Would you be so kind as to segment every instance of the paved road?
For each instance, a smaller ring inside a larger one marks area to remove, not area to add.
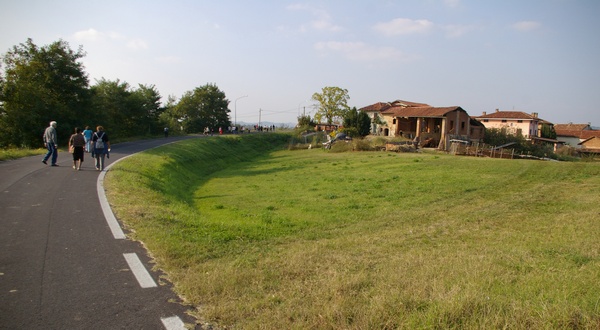
[[[99,176],[87,154],[81,171],[73,171],[71,154],[61,151],[57,168],[41,164],[41,155],[0,163],[0,329],[178,329],[185,323],[192,326],[197,322],[185,314],[186,309],[158,272],[152,271],[146,251],[139,243],[124,239],[115,239],[102,211],[96,186]],[[169,138],[114,145],[108,164],[133,153],[182,138]],[[149,270],[149,283],[139,279],[133,262],[137,259],[141,260],[141,274]]]

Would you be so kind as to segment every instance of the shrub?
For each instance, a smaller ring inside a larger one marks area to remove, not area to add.
[[[375,150],[374,146],[367,140],[365,139],[354,139],[352,142],[352,150],[357,151],[370,151]]]

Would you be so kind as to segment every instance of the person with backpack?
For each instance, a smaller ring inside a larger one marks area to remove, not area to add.
[[[110,150],[110,144],[108,136],[104,130],[103,126],[97,126],[97,131],[93,134],[92,138],[92,142],[94,146],[94,150],[95,164],[96,170],[101,171],[104,169],[104,164],[105,158],[108,154]]]

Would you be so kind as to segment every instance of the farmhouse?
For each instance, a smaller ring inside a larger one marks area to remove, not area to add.
[[[600,137],[600,130],[594,130],[590,124],[577,124],[569,123],[567,124],[556,124],[555,128],[557,139],[565,144],[569,145],[575,148],[583,148],[582,142],[589,139],[593,137]]]
[[[534,112],[530,114],[520,111],[499,111],[497,108],[496,111],[490,114],[483,112],[482,116],[475,117],[475,119],[483,123],[486,128],[493,128],[500,129],[509,134],[522,136],[528,140],[535,138],[543,137],[542,132],[543,127],[547,126],[552,129],[553,124],[538,117],[538,113]]]
[[[459,106],[443,107],[433,107],[428,104],[397,100],[389,103],[379,102],[359,109],[368,114],[371,119],[371,134],[395,137],[401,136],[418,141],[422,144],[439,147],[439,149],[448,150],[451,140],[459,140],[467,142],[479,142],[484,138],[485,129],[483,125],[470,117],[466,111]]]

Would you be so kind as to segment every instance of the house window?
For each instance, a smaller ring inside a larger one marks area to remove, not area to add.
[[[463,122],[465,121],[461,122],[461,130],[464,130],[465,128],[465,122]]]
[[[508,120],[504,119],[500,122],[505,123],[507,123],[507,121]]]
[[[488,119],[484,119],[483,122],[489,122],[489,120]]]
[[[517,120],[518,123],[523,123],[523,120]]]
[[[454,129],[454,121],[451,120],[450,123],[450,130]]]
[[[393,124],[396,124],[396,118],[393,119]]]

